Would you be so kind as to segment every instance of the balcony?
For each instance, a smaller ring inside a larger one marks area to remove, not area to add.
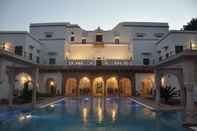
[[[109,60],[66,60],[66,65],[78,65],[85,66],[92,65],[97,66],[95,65],[100,66],[98,65],[103,66],[125,66],[132,65],[132,61],[130,60],[113,60],[107,59]]]

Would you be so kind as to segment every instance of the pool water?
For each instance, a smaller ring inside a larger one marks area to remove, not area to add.
[[[53,105],[50,105],[44,108],[38,109],[31,112],[32,114],[20,115],[15,119],[4,122],[0,124],[0,131],[186,131],[187,129],[183,128],[181,124],[182,114],[179,112],[155,112],[148,109],[134,102],[128,98],[96,98],[82,97],[80,98],[65,98],[65,100]]]

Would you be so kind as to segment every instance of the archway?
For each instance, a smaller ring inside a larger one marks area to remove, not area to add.
[[[104,81],[102,77],[98,77],[94,79],[93,84],[93,96],[104,96]]]
[[[120,96],[131,96],[132,95],[132,91],[131,80],[127,78],[122,78],[120,81]]]
[[[21,91],[25,88],[28,90],[32,90],[32,79],[30,75],[28,73],[22,72],[23,73],[18,73],[20,74],[16,75],[15,87],[14,85],[15,89],[14,90],[14,96],[18,96],[22,95],[23,92]]]
[[[68,96],[77,96],[77,80],[74,78],[71,78],[67,79],[66,83],[66,87],[64,88],[66,88],[65,91],[65,95]]]
[[[79,95],[82,96],[87,96],[91,94],[91,86],[90,79],[88,77],[84,77],[80,79],[79,86]]]
[[[106,96],[117,96],[118,94],[118,82],[116,78],[117,77],[110,77],[112,78],[107,79],[106,84]]]
[[[161,98],[162,96],[162,89],[168,88],[170,92],[168,93],[174,94],[171,98],[171,103],[175,104],[180,103],[181,97],[181,91],[180,84],[177,78],[178,77],[171,73],[165,73],[167,74],[163,74],[160,80],[161,87],[160,91],[161,89]]]
[[[57,91],[56,86],[56,81],[54,79],[50,78],[49,78],[46,83],[47,93],[51,95],[56,95],[56,89]]]
[[[154,77],[150,76],[151,77],[148,77],[142,80],[142,83],[141,81],[142,86],[140,87],[142,87],[140,93],[141,97],[146,98],[153,98],[154,92]]]

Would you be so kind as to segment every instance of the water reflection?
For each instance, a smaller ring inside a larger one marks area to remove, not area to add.
[[[99,97],[95,98],[80,98],[76,99],[73,98],[65,99],[65,109],[67,113],[72,115],[76,115],[80,113],[81,120],[83,121],[84,126],[87,126],[87,124],[91,116],[97,123],[103,123],[104,121],[109,119],[110,120],[113,122],[115,122],[118,118],[119,113],[123,115],[129,115],[129,114],[131,111],[131,107],[130,103],[126,104],[124,103],[120,103],[120,100],[117,98],[108,98]]]

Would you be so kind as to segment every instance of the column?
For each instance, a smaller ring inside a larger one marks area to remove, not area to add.
[[[183,78],[181,74],[181,72],[179,73],[177,73],[177,77],[180,85],[180,89],[181,93],[180,91],[181,95],[180,93],[181,99],[180,102],[181,100],[181,104],[184,108],[185,107],[186,101],[186,90],[184,85]]]
[[[66,81],[64,73],[62,73],[62,93],[61,91],[62,96],[65,96],[65,91]]]
[[[104,90],[104,95],[106,98],[107,94],[107,90],[106,87],[107,89],[106,84],[107,78],[105,77],[103,77],[104,81],[103,79],[104,83],[104,88],[103,86]]]
[[[193,92],[193,84],[185,84],[186,92],[186,103],[185,110],[186,116],[184,122],[189,124],[194,122],[193,116],[194,108]]]
[[[14,69],[9,69],[8,71],[8,75],[9,87],[9,91],[8,98],[9,104],[8,102],[9,107],[12,107],[13,105],[13,96],[15,81],[15,74],[13,70]]]
[[[193,118],[192,114],[193,116],[194,107],[193,92],[195,77],[195,63],[191,60],[185,60],[184,64],[183,65],[183,69],[184,85],[186,93],[186,98],[185,111],[186,115],[185,120],[186,123],[191,123],[193,122]]]
[[[131,89],[132,87],[131,92],[132,90],[131,94],[132,96],[136,96],[136,92],[135,81],[135,74],[131,74],[133,75],[130,77],[131,85]]]
[[[80,78],[77,77],[77,84],[76,82],[77,86],[77,90],[76,88],[77,92],[76,90],[76,96],[80,96],[79,88],[79,84]]]
[[[33,74],[33,88],[32,99],[32,103],[33,109],[36,105],[36,100],[37,102],[36,96],[37,98],[36,92],[37,94],[37,87],[39,83],[38,84],[39,76],[39,69],[37,66],[32,74]]]
[[[185,84],[186,92],[186,108],[185,108],[187,112],[191,112],[194,111],[194,106],[193,93],[193,87],[194,87],[192,83],[190,84]]]
[[[160,104],[160,85],[161,87],[160,83],[162,83],[160,81],[161,77],[159,72],[157,71],[155,71],[155,85],[156,89],[155,100],[157,104]]]

